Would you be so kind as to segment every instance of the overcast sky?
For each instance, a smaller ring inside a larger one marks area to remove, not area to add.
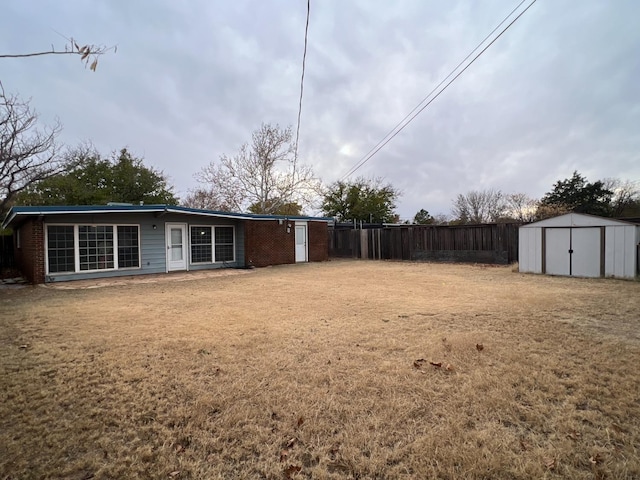
[[[118,53],[102,56],[96,74],[83,67],[77,57],[49,56],[21,59],[0,59],[0,78],[6,90],[30,99],[45,125],[58,117],[64,126],[61,141],[72,146],[88,139],[104,154],[125,146],[152,166],[167,174],[181,197],[197,185],[192,174],[222,154],[234,154],[262,122],[296,125],[306,9],[306,0],[222,1],[198,0],[100,0],[84,1],[4,0],[0,20],[0,53],[24,53],[64,47],[64,35],[85,43],[118,45]],[[448,213],[457,193],[489,188],[541,197],[554,183],[578,170],[591,181],[610,176],[640,181],[640,2],[633,0],[540,0],[413,122],[354,175],[382,177],[404,192],[397,208],[402,218],[411,218],[421,207],[433,214]],[[401,120],[520,2],[515,0],[458,1],[312,0],[299,155],[326,184],[338,180]]]

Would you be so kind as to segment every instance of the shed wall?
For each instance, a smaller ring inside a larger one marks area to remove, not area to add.
[[[631,226],[607,226],[605,234],[605,276],[625,278],[633,278],[636,273],[635,262],[636,264],[636,233],[637,227]]]
[[[542,228],[520,228],[519,233],[519,271],[529,273],[542,273]]]

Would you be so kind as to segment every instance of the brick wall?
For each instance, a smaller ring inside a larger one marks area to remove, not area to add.
[[[14,243],[14,249],[17,267],[30,283],[44,283],[45,279],[44,225],[42,220],[29,220],[19,228],[20,232],[20,248]],[[17,231],[14,234],[14,242],[17,238]]]
[[[322,261],[328,261],[328,251],[329,247],[328,240],[328,226],[326,222],[310,221],[308,223],[308,247],[309,261],[313,262]]]
[[[281,226],[277,220],[263,220],[257,221],[251,220],[247,220],[245,224],[245,261],[247,266],[253,266],[260,267],[272,265],[295,263],[295,221],[284,222]],[[290,232],[287,234],[287,224],[291,224]]]

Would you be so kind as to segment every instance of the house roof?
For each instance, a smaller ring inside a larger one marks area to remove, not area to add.
[[[7,214],[2,224],[3,229],[9,227],[26,218],[48,215],[75,214],[129,213],[177,213],[200,216],[236,219],[241,220],[306,220],[332,222],[333,218],[290,215],[276,215],[241,213],[226,212],[160,204],[152,205],[109,204],[105,205],[57,206],[13,206]]]
[[[568,213],[563,215],[520,226],[520,228],[553,227],[579,227],[602,226],[629,226],[635,224],[630,222],[586,214],[574,213]]]

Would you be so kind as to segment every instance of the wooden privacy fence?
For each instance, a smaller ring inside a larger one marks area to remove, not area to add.
[[[369,259],[379,259],[483,263],[506,264],[516,262],[518,258],[518,224],[506,223],[456,226],[425,225],[397,226],[362,230],[354,229],[329,229],[329,253],[331,257],[345,257]]]

